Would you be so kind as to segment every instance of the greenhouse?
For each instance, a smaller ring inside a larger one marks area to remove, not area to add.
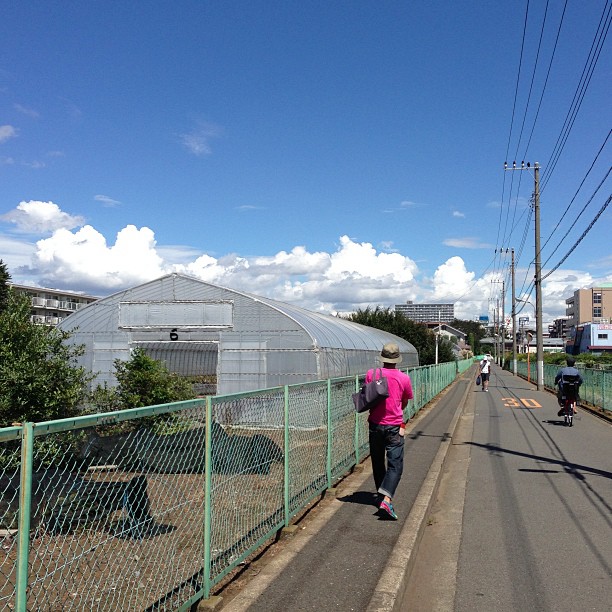
[[[418,365],[418,353],[412,344],[392,334],[335,317],[306,310],[297,306],[214,285],[186,275],[174,273],[93,302],[66,318],[58,327],[72,334],[69,342],[84,345],[85,351],[79,364],[98,375],[93,384],[115,385],[114,360],[128,360],[133,349],[142,348],[149,356],[164,362],[169,369],[203,384],[204,392],[220,395],[358,374],[376,366],[382,345],[390,341],[398,343],[403,356],[402,368]]]

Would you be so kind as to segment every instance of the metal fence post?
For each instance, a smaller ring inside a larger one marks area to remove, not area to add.
[[[211,497],[212,463],[212,404],[211,397],[206,397],[206,410],[205,421],[206,425],[205,436],[205,487],[204,510],[204,599],[210,598],[211,584]]]
[[[327,379],[327,464],[326,468],[327,474],[327,488],[332,488],[332,482],[331,467],[332,459],[332,444],[333,436],[332,438],[331,405],[331,379]]]
[[[21,445],[21,461],[18,527],[18,551],[16,585],[16,612],[27,612],[27,597],[29,558],[31,503],[34,435],[32,422],[23,423]]]
[[[290,491],[290,456],[289,421],[289,386],[285,384],[284,391],[284,512],[285,520],[284,518],[285,527],[289,527],[290,519],[289,495]]]
[[[354,444],[355,450],[355,465],[358,465],[360,461],[360,455],[359,451],[360,445],[360,438],[359,434],[360,424],[360,419],[359,414],[356,410],[354,414],[355,418],[354,420],[355,426]],[[355,392],[359,392],[359,377],[357,374],[355,377]]]

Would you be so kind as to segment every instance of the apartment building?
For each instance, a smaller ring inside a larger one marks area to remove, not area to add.
[[[50,325],[55,326],[69,315],[90,303],[95,301],[99,298],[93,296],[53,289],[34,287],[10,283],[8,285],[18,292],[27,295],[31,300],[31,321],[37,324]]]
[[[599,287],[595,287],[587,289],[580,289],[574,292],[573,296],[566,300],[567,328],[573,328],[585,323],[608,323],[612,322],[612,284],[606,284]]]
[[[568,334],[568,317],[561,317],[556,319],[548,326],[549,336],[551,338],[566,338]]]
[[[454,311],[454,304],[430,303],[414,303],[411,301],[407,301],[406,304],[395,305],[395,312],[402,314],[413,321],[425,323],[430,322],[436,322],[449,323],[455,318]]]

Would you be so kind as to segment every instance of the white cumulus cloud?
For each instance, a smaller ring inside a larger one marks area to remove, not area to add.
[[[41,234],[50,233],[59,229],[71,229],[76,227],[82,225],[84,220],[81,216],[74,216],[62,211],[54,202],[32,201],[27,202],[22,201],[15,209],[5,214],[0,216],[0,220],[15,224],[17,231],[25,233],[36,233]]]
[[[59,229],[51,237],[37,242],[37,251],[33,258],[33,265],[43,277],[59,286],[82,286],[105,293],[138,284],[162,275],[165,271],[161,257],[156,252],[154,234],[148,227],[139,229],[132,225],[128,225],[117,234],[114,245],[108,245],[103,235],[88,224],[73,233],[66,229]]]
[[[336,250],[330,253],[322,251],[311,252],[304,246],[297,246],[288,251],[282,250],[270,256],[242,256],[230,253],[217,257],[190,248],[177,246],[157,247],[153,229],[128,225],[117,234],[114,244],[110,244],[100,232],[90,225],[82,225],[74,229],[83,219],[67,214],[52,202],[22,202],[12,211],[3,216],[2,220],[16,225],[18,231],[38,232],[43,235],[53,230],[51,236],[37,241],[28,266],[21,265],[19,273],[25,277],[37,277],[42,285],[85,291],[97,295],[103,295],[152,280],[171,271],[183,272],[213,283],[283,300],[295,302],[313,310],[334,311],[348,311],[373,304],[390,305],[414,298],[417,291],[415,278],[418,272],[415,262],[399,253],[378,252],[370,243],[353,241],[347,236],[341,236]]]
[[[443,264],[439,266],[434,274],[433,282],[434,286],[434,294],[437,300],[444,302],[453,302],[468,291],[475,275],[473,272],[468,272],[462,258],[455,256],[449,259]]]
[[[461,256],[450,257],[438,267],[431,278],[424,278],[414,260],[398,252],[388,252],[388,244],[382,241],[383,251],[368,242],[359,242],[346,235],[340,236],[337,245],[329,251],[309,251],[305,244],[270,255],[243,256],[232,252],[216,256],[194,247],[182,245],[158,245],[152,229],[129,224],[117,233],[113,242],[78,216],[70,215],[51,202],[30,201],[21,203],[13,210],[0,217],[0,221],[14,225],[13,236],[0,233],[0,250],[16,283],[63,288],[101,296],[150,281],[170,272],[180,272],[223,286],[300,305],[311,310],[345,313],[368,307],[390,307],[408,301],[454,303],[457,317],[469,319],[488,313],[491,299],[500,293],[499,276],[492,273],[479,277],[467,268]],[[589,286],[607,279],[595,279],[588,273],[559,269],[544,280],[543,287],[546,297],[546,321],[565,313],[565,300],[577,287]],[[41,239],[34,243],[33,236]]]

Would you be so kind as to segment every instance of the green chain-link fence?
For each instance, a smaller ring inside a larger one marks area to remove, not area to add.
[[[196,600],[209,596],[220,581],[291,521],[293,517],[367,455],[367,416],[355,414],[351,397],[363,380],[358,376],[250,392],[75,418],[0,429],[0,609],[33,610],[187,610]],[[409,419],[473,363],[472,361],[409,369],[415,394],[406,411]]]
[[[605,411],[612,411],[612,372],[587,368],[578,368],[583,378],[583,383],[580,387],[580,396],[581,400],[593,406],[598,407]],[[554,383],[555,377],[561,366],[548,364],[544,364],[543,371],[544,376],[543,380],[545,388],[556,392],[557,389]],[[537,371],[535,362],[530,363],[519,361],[517,364],[517,374],[535,383],[537,380]]]

